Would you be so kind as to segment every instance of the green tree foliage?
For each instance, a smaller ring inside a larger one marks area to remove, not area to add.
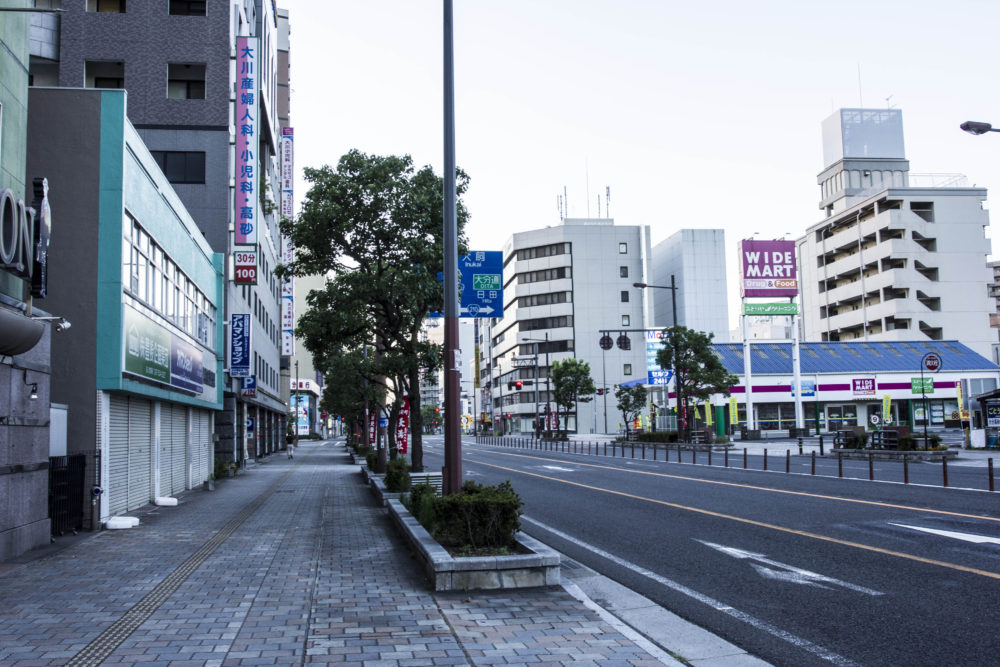
[[[629,432],[631,423],[642,413],[647,403],[647,391],[645,387],[641,385],[625,386],[618,385],[615,390],[615,397],[617,400],[617,407],[621,414],[625,425],[627,435]]]
[[[714,334],[696,331],[683,326],[675,326],[664,330],[662,342],[663,347],[657,353],[657,361],[661,367],[673,370],[681,408],[679,416],[679,430],[686,436],[689,431],[686,415],[688,406],[694,401],[705,401],[714,394],[729,396],[731,387],[738,382],[738,377],[726,370],[712,345]]]
[[[297,251],[293,265],[279,268],[278,275],[327,276],[326,287],[308,294],[308,311],[300,320],[298,333],[308,350],[331,367],[334,358],[368,345],[370,361],[364,365],[363,379],[397,396],[410,395],[413,471],[422,471],[422,416],[419,393],[420,369],[432,372],[441,365],[441,347],[420,339],[420,328],[429,311],[443,311],[443,289],[436,276],[443,270],[443,181],[429,166],[416,170],[409,156],[375,156],[352,150],[341,158],[336,167],[306,168],[304,174],[311,185],[296,221],[283,221],[282,232],[289,235]],[[460,250],[464,250],[462,231],[469,216],[460,198],[457,204]],[[455,186],[460,197],[468,187],[468,178],[459,170]],[[394,433],[399,406],[398,400],[391,408],[389,433]]]
[[[575,358],[568,358],[562,361],[556,361],[552,364],[551,373],[551,380],[554,398],[557,405],[557,418],[558,416],[558,407],[562,406],[567,419],[563,423],[563,433],[567,432],[566,422],[571,411],[577,402],[587,402],[591,401],[596,390],[590,374],[590,367],[588,363]]]

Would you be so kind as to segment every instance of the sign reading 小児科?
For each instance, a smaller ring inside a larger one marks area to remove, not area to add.
[[[259,142],[257,115],[258,71],[258,41],[256,37],[241,36],[237,39],[236,58],[235,126],[236,131],[235,164],[236,187],[235,192],[235,222],[234,245],[256,245],[258,241],[257,217],[258,187],[260,175],[256,173],[257,153]]]

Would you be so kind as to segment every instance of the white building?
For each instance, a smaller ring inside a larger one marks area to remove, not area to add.
[[[992,279],[985,260],[991,251],[985,228],[989,225],[985,189],[964,187],[964,177],[930,179],[931,186],[917,187],[920,176],[909,174],[909,164],[904,156],[901,112],[897,109],[841,109],[823,123],[825,170],[817,177],[822,191],[820,206],[829,217],[811,226],[797,242],[800,276],[803,338],[810,341],[889,341],[958,340],[988,359],[997,334],[990,329],[989,313],[993,312],[986,286]]]
[[[536,415],[545,415],[547,406],[554,412],[547,379],[553,362],[575,357],[589,363],[595,386],[600,388],[646,378],[645,319],[642,291],[632,286],[634,282],[652,282],[649,273],[651,246],[648,226],[616,226],[613,219],[564,219],[556,226],[514,234],[503,248],[504,317],[481,321],[479,365],[484,409],[494,430],[506,433],[533,433]],[[616,412],[614,396],[603,395],[588,403],[579,403],[567,421],[570,432],[615,432],[621,417]],[[615,345],[604,351],[599,343],[604,331],[615,340],[628,335],[628,350]],[[523,387],[518,392],[512,383],[520,379]]]
[[[652,324],[657,327],[674,326],[672,298],[676,297],[677,323],[688,328],[714,334],[714,342],[728,342],[730,338],[726,272],[725,235],[723,229],[681,229],[654,247],[652,254],[652,277],[650,284],[669,288],[673,276],[676,295],[672,289],[651,288],[646,296],[652,303]]]

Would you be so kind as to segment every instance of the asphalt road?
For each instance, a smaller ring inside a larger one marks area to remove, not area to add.
[[[863,481],[784,473],[784,457],[772,462],[772,472],[742,468],[742,458],[729,468],[685,463],[603,457],[478,445],[463,441],[463,476],[490,484],[510,479],[524,501],[523,529],[572,558],[637,591],[666,608],[777,665],[898,665],[995,664],[998,660],[994,611],[1000,598],[1000,495],[963,489],[867,481],[867,462]],[[425,462],[431,470],[441,467],[442,438],[432,436],[425,440]]]

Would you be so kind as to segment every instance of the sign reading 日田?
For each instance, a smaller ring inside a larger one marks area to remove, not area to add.
[[[503,313],[502,268],[502,251],[470,251],[468,254],[459,258],[458,266],[461,276],[460,317],[501,317]]]
[[[258,241],[257,228],[258,224],[257,187],[259,175],[255,172],[257,147],[259,142],[257,117],[258,63],[258,39],[253,37],[242,36],[237,38],[236,59],[236,82],[235,121],[236,125],[235,170],[236,183],[235,192],[235,220],[234,245],[256,245]]]
[[[798,286],[795,256],[795,242],[780,240],[762,241],[744,240],[740,242],[741,294],[745,297],[766,297],[797,296]]]

